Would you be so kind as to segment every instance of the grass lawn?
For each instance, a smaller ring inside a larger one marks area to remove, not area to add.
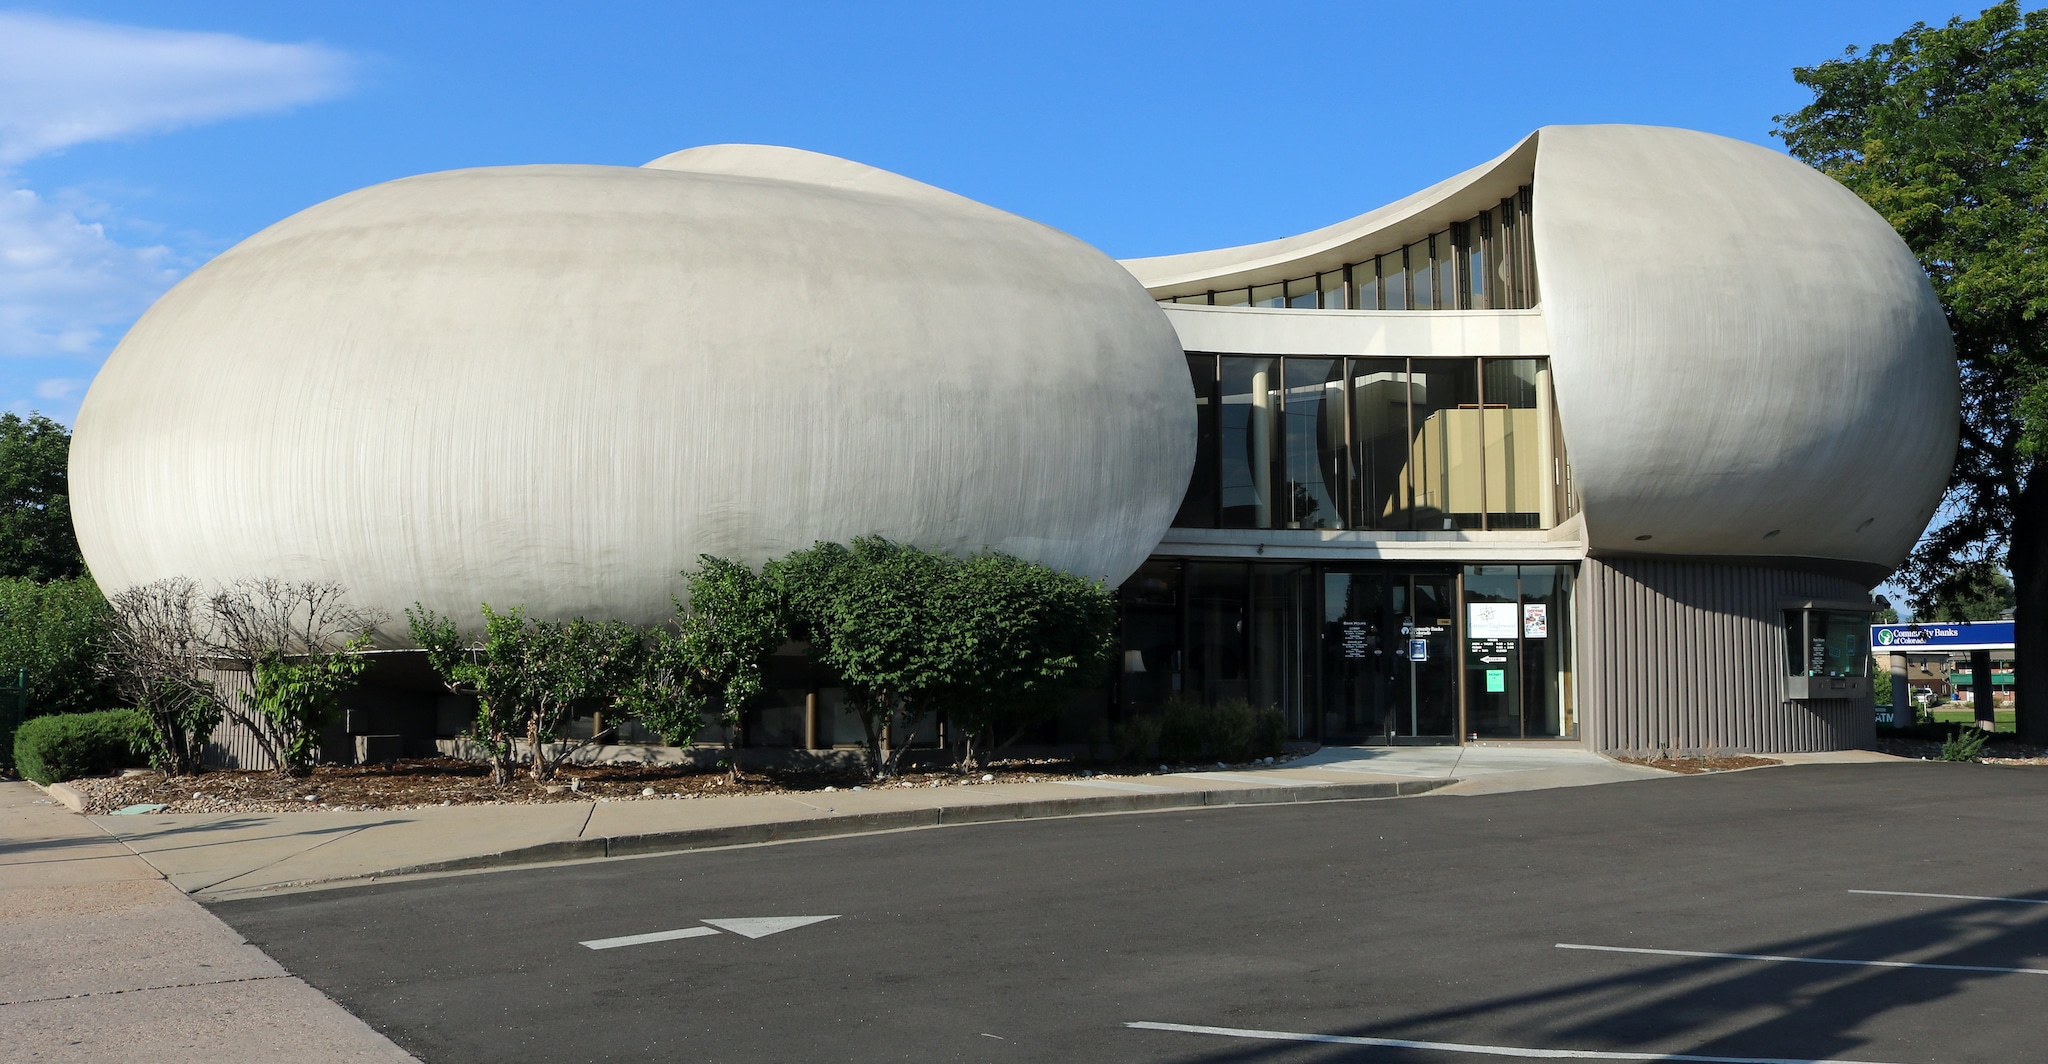
[[[1933,719],[1939,723],[1968,723],[1975,720],[1974,710],[1970,708],[1953,708],[1945,706],[1932,711]],[[2006,708],[1999,708],[1994,711],[1997,732],[2012,732],[2016,730],[2014,709]]]

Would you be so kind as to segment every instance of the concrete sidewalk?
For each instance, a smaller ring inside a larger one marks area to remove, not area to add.
[[[880,786],[858,790],[694,799],[444,807],[392,811],[104,816],[90,818],[156,868],[177,888],[205,900],[220,900],[383,878],[761,843],[844,834],[985,822],[1210,806],[1385,798],[1430,792],[1479,793],[1662,777],[1668,773],[1615,762],[1573,747],[1511,749],[1474,747],[1332,748],[1278,766],[1000,785],[923,788]]]
[[[149,1061],[153,1064],[271,1064],[282,1059],[301,1064],[408,1064],[413,1058],[252,946],[97,826],[51,802],[32,783],[0,783],[0,958],[0,1056],[23,1063]]]

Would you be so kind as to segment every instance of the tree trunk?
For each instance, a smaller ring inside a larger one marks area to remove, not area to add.
[[[2048,670],[2048,633],[2048,476],[2039,476],[2039,465],[2027,470],[2025,486],[2016,499],[2007,562],[2013,579],[2015,595],[2015,663],[2014,690],[2017,737],[2024,743],[2048,746]]]

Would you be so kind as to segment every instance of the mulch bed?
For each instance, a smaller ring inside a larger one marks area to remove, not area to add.
[[[1646,766],[1684,774],[1697,774],[1778,765],[1783,762],[1770,758],[1743,755],[1711,757],[1662,757],[1656,758],[1622,757],[1616,759],[1626,763]]]
[[[153,773],[68,781],[86,800],[86,813],[103,814],[137,804],[163,804],[165,813],[262,813],[357,810],[398,810],[431,806],[524,804],[561,802],[689,800],[739,794],[795,793],[858,789],[981,786],[1149,773],[1150,767],[1084,765],[1073,760],[1011,759],[988,762],[977,772],[963,774],[950,768],[908,770],[887,781],[869,781],[859,771],[748,773],[735,785],[724,772],[677,765],[562,765],[545,785],[520,772],[504,786],[492,786],[488,765],[451,758],[405,759],[390,766],[317,766],[308,777],[292,778],[265,771],[213,771],[186,777],[168,777]]]

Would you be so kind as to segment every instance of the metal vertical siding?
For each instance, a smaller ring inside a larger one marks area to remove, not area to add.
[[[1796,752],[1869,747],[1874,743],[1874,718],[1867,700],[1784,701],[1781,603],[1792,598],[1864,599],[1869,590],[1854,581],[1820,574],[1750,565],[1632,559],[1586,560],[1579,583],[1584,740],[1588,748],[1620,754],[1696,754]]]
[[[227,769],[267,770],[275,767],[273,761],[263,750],[249,731],[224,717],[211,736],[202,754],[204,763],[208,768]],[[241,695],[251,690],[248,674],[237,671],[219,671],[205,674],[213,685],[216,698],[231,705],[238,705]]]

